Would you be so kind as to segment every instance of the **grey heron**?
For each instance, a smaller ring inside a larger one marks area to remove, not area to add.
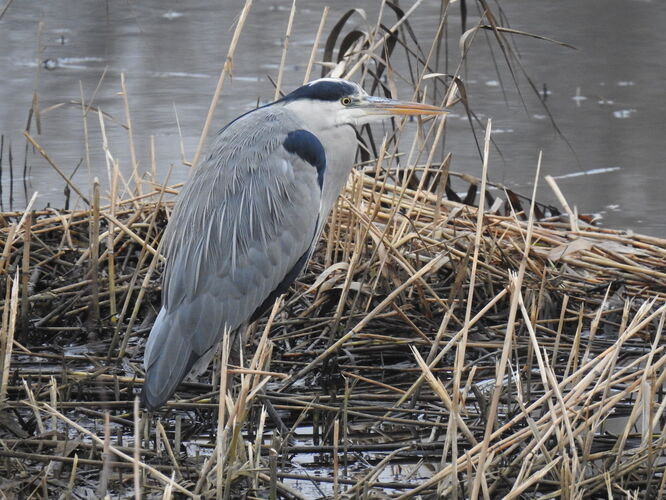
[[[341,79],[323,78],[306,84],[281,99],[240,116],[224,127],[213,141],[203,162],[195,170],[181,191],[164,234],[166,263],[163,279],[162,306],[147,341],[144,359],[145,373],[142,400],[148,410],[156,410],[170,398],[179,384],[201,357],[214,351],[226,332],[233,332],[258,319],[291,284],[310,258],[326,220],[351,171],[357,147],[355,126],[397,115],[436,115],[444,110],[430,105],[369,96],[358,84]]]

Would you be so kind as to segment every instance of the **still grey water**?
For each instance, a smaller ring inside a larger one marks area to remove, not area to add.
[[[539,90],[547,94],[546,102],[564,138],[558,133],[521,73],[517,76],[524,106],[496,44],[486,43],[484,34],[476,39],[463,74],[473,109],[482,120],[492,117],[497,151],[493,151],[489,178],[529,195],[540,149],[544,152],[542,174],[555,176],[566,198],[582,213],[600,213],[605,226],[666,237],[664,160],[666,85],[666,3],[661,1],[621,0],[503,1],[499,2],[512,28],[547,36],[574,45],[577,50],[526,37],[512,37],[524,68]],[[79,102],[82,89],[86,100],[120,122],[125,122],[119,75],[125,75],[140,173],[151,169],[150,140],[154,136],[158,178],[161,182],[172,164],[171,181],[185,180],[189,169],[181,164],[181,136],[186,160],[192,158],[242,2],[228,0],[115,2],[54,0],[49,2],[24,0],[11,3],[0,23],[0,131],[5,141],[1,184],[3,209],[10,209],[9,143],[14,161],[12,207],[18,209],[25,207],[24,180],[28,199],[35,190],[40,193],[35,206],[64,206],[63,181],[41,157],[29,149],[27,177],[23,178],[25,147],[23,136],[34,90],[39,97],[41,134],[32,123],[31,133],[68,176],[75,171],[73,182],[87,193],[92,175],[107,186],[107,173],[97,113],[88,118],[91,170],[87,172],[82,114]],[[217,129],[237,115],[271,99],[274,91],[269,78],[276,78],[291,1],[255,0],[236,55],[232,80],[226,84],[212,129]],[[362,7],[373,25],[380,1],[299,1],[282,88],[289,90],[300,85],[324,4],[331,6],[325,34],[348,8]],[[445,143],[454,156],[452,170],[480,174],[480,161],[462,106],[451,114]],[[410,19],[419,39],[428,47],[438,25],[440,1],[425,1]],[[111,118],[105,119],[111,152],[125,174],[131,171],[126,131]],[[458,64],[459,6],[453,5],[448,35],[450,60]],[[540,201],[556,202],[541,180]],[[468,27],[478,21],[478,14],[470,4]]]

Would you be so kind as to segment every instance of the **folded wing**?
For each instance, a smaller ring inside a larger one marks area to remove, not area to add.
[[[208,159],[197,168],[181,193],[165,233],[167,262],[163,290],[163,306],[150,334],[145,353],[146,378],[141,398],[149,409],[159,408],[170,397],[197,359],[216,346],[225,334],[258,317],[296,277],[309,258],[317,229],[321,204],[321,180],[325,162],[324,148],[314,135],[300,134],[295,144],[292,133],[299,128],[284,111],[259,109],[237,120],[224,129],[216,139]]]

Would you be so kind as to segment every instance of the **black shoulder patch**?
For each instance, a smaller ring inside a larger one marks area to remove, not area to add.
[[[302,159],[317,169],[318,177],[319,188],[323,188],[324,175],[326,166],[326,157],[324,148],[321,142],[315,135],[308,131],[303,129],[299,129],[288,133],[287,137],[283,143],[284,149],[290,153],[298,155]]]
[[[311,84],[305,85],[293,91],[280,100],[289,101],[300,99],[307,99],[329,101],[335,101],[340,99],[345,96],[353,95],[356,91],[355,87],[343,81],[334,81],[324,80]]]

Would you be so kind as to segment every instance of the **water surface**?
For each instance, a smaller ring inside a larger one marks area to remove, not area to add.
[[[538,88],[547,90],[546,102],[562,135],[558,134],[520,71],[517,77],[524,105],[495,43],[491,52],[483,34],[478,37],[463,74],[474,110],[482,119],[493,118],[494,137],[502,155],[494,151],[489,176],[526,194],[530,192],[539,150],[544,152],[542,173],[555,176],[567,199],[581,211],[602,213],[604,225],[666,237],[662,145],[666,131],[662,110],[666,96],[666,31],[666,3],[634,0],[576,0],[523,2],[507,0],[500,2],[512,27],[572,43],[578,50],[524,37],[513,37],[522,64]],[[87,192],[90,178],[97,175],[105,187],[108,177],[97,114],[89,115],[90,173],[86,166],[82,110],[76,105],[82,88],[87,102],[95,92],[94,104],[120,122],[126,122],[120,90],[120,73],[125,74],[140,172],[150,171],[150,137],[155,136],[157,179],[161,181],[173,164],[172,181],[186,179],[188,168],[181,165],[180,138],[187,160],[192,158],[241,2],[204,0],[187,4],[175,1],[114,2],[53,0],[13,2],[0,23],[0,64],[4,72],[0,92],[0,132],[6,136],[1,185],[3,208],[8,210],[10,186],[6,146],[11,143],[14,162],[13,208],[25,207],[23,187],[24,140],[21,134],[27,121],[34,88],[38,93],[41,111],[41,134],[31,132],[63,170],[70,175],[80,163],[73,182]],[[226,85],[214,128],[273,96],[269,76],[275,79],[291,2],[256,0],[244,31],[234,65],[234,80]],[[327,29],[350,7],[362,6],[374,23],[379,1],[299,1],[283,85],[288,90],[300,85],[324,4],[331,6]],[[453,170],[480,173],[480,160],[462,108],[453,110],[446,143],[454,155]],[[30,151],[28,155],[27,197],[35,190],[41,193],[36,206],[62,206],[64,183],[42,158]],[[126,131],[111,119],[105,120],[112,154],[127,176],[131,170]],[[439,2],[424,2],[411,21],[424,45],[432,38],[439,15]],[[452,70],[458,62],[459,13],[457,3],[451,13],[449,59]],[[545,184],[539,198],[550,203],[555,201]],[[470,8],[469,25],[479,20]]]

